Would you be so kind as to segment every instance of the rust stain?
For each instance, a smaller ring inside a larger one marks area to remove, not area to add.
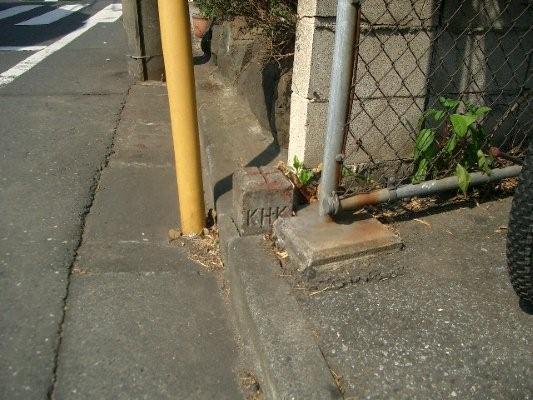
[[[341,200],[341,209],[348,210],[357,209],[367,205],[374,205],[379,203],[384,200],[383,191],[379,189],[379,191],[370,192],[370,193],[361,194],[348,198]]]

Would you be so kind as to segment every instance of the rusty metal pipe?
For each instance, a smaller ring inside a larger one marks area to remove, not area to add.
[[[334,215],[343,210],[355,210],[364,206],[393,201],[399,199],[417,196],[425,196],[445,191],[454,190],[459,189],[459,182],[456,176],[437,180],[426,181],[419,184],[412,184],[400,187],[397,189],[383,189],[369,193],[357,195],[339,200],[338,197],[327,203],[323,204],[329,215]],[[522,168],[521,166],[513,166],[500,169],[493,169],[489,176],[483,172],[470,173],[470,186],[474,186],[504,179],[518,176]]]
[[[500,150],[499,148],[495,147],[491,147],[490,150],[490,154],[495,158],[502,158],[506,160],[510,161],[516,164],[521,165],[523,164],[523,160],[517,157],[511,155]]]

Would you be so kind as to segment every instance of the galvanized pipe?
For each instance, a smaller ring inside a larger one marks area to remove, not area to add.
[[[454,190],[459,189],[459,182],[456,176],[437,180],[426,181],[419,184],[412,184],[400,187],[396,189],[384,189],[365,194],[361,194],[339,200],[340,199],[336,196],[327,203],[327,214],[334,215],[343,210],[353,210],[369,205],[392,201],[399,199],[417,196],[425,196],[445,191]],[[489,176],[483,172],[470,173],[470,186],[474,186],[504,179],[518,176],[522,168],[521,166],[513,166],[500,169],[493,169]]]
[[[354,43],[354,47],[355,49],[353,59],[352,75],[352,79],[349,97],[347,107],[347,113],[346,122],[344,128],[343,136],[342,153],[345,154],[346,150],[347,141],[350,134],[350,122],[349,120],[352,114],[353,105],[355,98],[355,88],[357,80],[357,76],[359,56],[359,47],[361,28],[361,7],[357,7],[356,12],[356,29]],[[341,186],[342,176],[341,170],[337,170],[336,183],[337,187]]]
[[[356,37],[356,30],[357,10],[360,3],[355,0],[338,0],[335,39],[330,89],[326,136],[325,141],[322,173],[321,178],[319,200],[319,214],[323,216],[328,214],[327,205],[337,188],[337,179],[343,160],[342,152],[344,133],[348,109],[347,104],[349,100],[353,72]]]

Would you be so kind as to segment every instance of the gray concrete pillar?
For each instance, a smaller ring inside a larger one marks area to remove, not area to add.
[[[288,159],[290,163],[295,155],[309,166],[315,166],[322,162],[329,95],[329,82],[333,55],[335,19],[337,2],[332,0],[313,0],[309,1],[300,1],[298,7],[298,22],[296,34],[296,40],[292,88],[289,150]]]
[[[123,19],[129,48],[128,61],[129,72],[133,79],[138,81],[153,80],[160,81],[164,79],[164,68],[161,43],[157,0],[122,0],[123,8]]]

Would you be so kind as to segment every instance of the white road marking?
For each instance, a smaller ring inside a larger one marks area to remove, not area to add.
[[[55,9],[47,13],[43,14],[22,22],[15,24],[19,26],[44,25],[47,25],[57,21],[67,16],[86,7],[86,5],[82,4],[68,4]]]
[[[1,11],[0,12],[0,20],[14,16],[18,14],[26,12],[39,7],[42,7],[42,5],[22,5],[18,6],[12,7],[11,8]]]
[[[108,23],[112,23],[118,20],[122,15],[122,4],[120,3],[115,3],[109,5],[101,11],[102,15],[101,13],[100,20],[97,22]]]
[[[0,47],[0,51],[38,51],[42,50],[48,46],[2,46],[4,47]]]
[[[106,22],[104,23],[114,22],[119,19],[122,14],[122,8],[121,4],[111,4],[88,19],[83,26],[72,32],[66,35],[52,44],[25,59],[0,75],[0,88],[12,82],[18,77],[32,68],[47,57],[59,50],[77,38],[100,22]]]

